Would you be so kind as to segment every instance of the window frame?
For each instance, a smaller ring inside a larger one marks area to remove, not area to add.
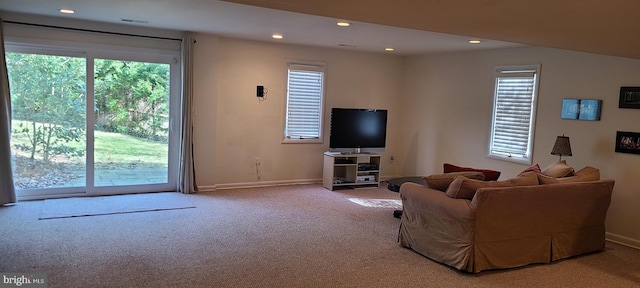
[[[540,77],[540,71],[541,65],[526,65],[504,66],[498,66],[494,67],[494,92],[492,113],[490,134],[489,136],[488,155],[487,157],[506,161],[524,164],[531,165],[532,161],[533,153],[534,135],[537,110],[537,105]],[[517,78],[527,77],[533,77],[533,82],[531,86],[531,98],[527,139],[526,141],[521,141],[520,144],[526,144],[526,150],[516,154],[505,151],[498,151],[494,144],[496,136],[495,135],[497,127],[499,92],[499,80],[502,78]]]
[[[299,61],[295,61],[287,61],[286,74],[286,95],[284,111],[285,110],[283,130],[283,137],[282,144],[289,144],[294,143],[299,144],[320,144],[324,143],[324,128],[324,110],[326,79],[326,63],[322,62]],[[290,82],[290,70],[294,70],[315,72],[319,72],[322,74],[321,79],[322,83],[320,85],[320,97],[318,105],[318,137],[308,138],[293,138],[288,134],[290,101],[290,97],[291,97],[289,88]]]

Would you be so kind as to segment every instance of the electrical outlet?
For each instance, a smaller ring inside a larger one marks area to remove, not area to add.
[[[261,168],[261,164],[262,164],[261,160],[259,156],[256,156],[255,159],[255,166],[256,178],[258,182],[262,181],[263,180]]]

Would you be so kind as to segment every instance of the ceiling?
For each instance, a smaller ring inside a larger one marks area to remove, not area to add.
[[[637,22],[635,13],[640,10],[640,1],[632,0],[601,1],[597,0],[400,0],[229,0],[222,1],[200,0],[26,0],[0,0],[0,11],[42,15],[156,28],[207,33],[223,36],[256,40],[408,55],[450,51],[515,47],[530,45],[556,48],[640,59],[640,37],[630,37],[640,34],[640,26]],[[334,25],[339,20],[348,20],[353,26],[344,28]],[[74,9],[77,13],[69,15],[59,13],[60,8]],[[284,39],[278,40],[270,38],[273,33],[283,34]],[[473,45],[467,42],[472,39],[481,39],[482,43]],[[384,52],[386,47],[392,47],[396,51]]]

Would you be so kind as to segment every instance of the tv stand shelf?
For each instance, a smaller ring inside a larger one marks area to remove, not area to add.
[[[365,187],[375,188],[379,187],[380,177],[380,173],[381,155],[369,153],[357,154],[341,154],[326,152],[324,154],[323,183],[323,187],[330,190],[334,190],[340,188],[367,188]]]

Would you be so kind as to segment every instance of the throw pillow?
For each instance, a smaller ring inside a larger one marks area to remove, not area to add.
[[[572,176],[574,175],[574,170],[571,166],[567,165],[565,160],[563,160],[551,164],[542,170],[542,173],[548,176],[554,177],[556,178]]]
[[[529,186],[538,185],[538,179],[535,172],[527,172],[519,176],[503,181],[482,181],[473,179],[469,179],[463,176],[459,176],[451,183],[446,191],[446,195],[452,198],[465,199],[471,200],[474,196],[478,188],[491,187],[500,187],[523,186]]]
[[[464,172],[456,172],[439,174],[435,174],[423,177],[428,187],[434,189],[441,191],[446,191],[452,181],[458,176],[464,176],[470,179],[484,180],[484,173],[477,171],[468,171]]]
[[[467,167],[463,167],[447,163],[443,163],[443,172],[446,173],[456,172],[473,171],[478,171],[483,173],[484,175],[484,180],[487,181],[496,181],[499,177],[501,173],[502,172],[488,169],[482,169]]]
[[[577,171],[576,171],[574,176],[565,177],[557,178],[551,177],[546,175],[538,174],[538,179],[541,184],[551,184],[562,183],[579,182],[592,181],[596,181],[600,180],[600,173],[598,169],[590,166],[587,166]]]
[[[517,175],[519,176],[527,172],[533,171],[534,172],[538,173],[542,173],[541,168],[540,170],[539,164],[536,164],[528,167]]]

